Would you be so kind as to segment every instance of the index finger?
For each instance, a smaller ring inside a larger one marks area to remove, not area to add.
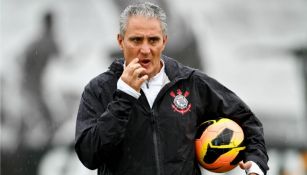
[[[133,64],[138,63],[139,59],[140,58],[135,58],[128,64]]]

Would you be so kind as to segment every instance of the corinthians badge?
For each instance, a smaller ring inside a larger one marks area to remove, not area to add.
[[[170,92],[170,96],[172,96],[174,98],[172,106],[172,109],[177,112],[182,114],[182,115],[189,111],[190,111],[191,106],[192,106],[188,101],[186,97],[189,96],[190,92],[189,91],[185,91],[184,93],[179,89],[177,89],[176,93],[173,91]]]

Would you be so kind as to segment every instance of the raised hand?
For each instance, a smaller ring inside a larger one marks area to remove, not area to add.
[[[140,88],[143,82],[147,80],[148,79],[148,75],[145,75],[144,73],[146,69],[141,66],[138,62],[139,62],[139,58],[135,58],[126,66],[120,78],[128,85],[134,89],[138,92],[140,92]]]

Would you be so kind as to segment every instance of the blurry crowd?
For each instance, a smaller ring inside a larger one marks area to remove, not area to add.
[[[74,152],[74,130],[77,111],[81,93],[86,83],[93,77],[106,70],[113,58],[121,57],[121,53],[116,44],[117,24],[119,12],[132,1],[115,0],[106,2],[101,0],[79,1],[70,0],[62,1],[34,0],[29,1],[2,0],[1,25],[1,59],[0,76],[1,108],[1,174],[10,175],[28,174],[33,175],[85,175],[96,174],[96,172],[88,170],[80,163]],[[164,54],[176,58],[181,62],[192,67],[203,70],[214,77],[215,70],[223,72],[223,60],[216,64],[216,60],[212,61],[213,49],[223,57],[223,48],[228,46],[208,43],[206,39],[214,40],[207,29],[201,25],[197,25],[202,19],[206,19],[205,24],[212,24],[211,30],[215,28],[213,20],[223,20],[218,18],[210,18],[209,13],[199,14],[189,11],[185,6],[209,11],[219,4],[240,3],[240,0],[228,1],[203,1],[187,2],[182,0],[178,1],[150,0],[160,5],[168,13],[169,43]],[[258,117],[264,121],[274,121],[264,127],[267,140],[270,159],[270,175],[307,175],[307,140],[306,129],[294,122],[288,122],[290,126],[279,133],[291,132],[291,127],[300,130],[296,138],[291,138],[287,141],[270,137],[271,123],[278,125],[279,120],[290,121],[292,115],[298,118],[302,126],[306,126],[307,117],[306,113],[307,105],[307,23],[301,40],[297,41],[290,50],[281,44],[276,46],[292,57],[298,69],[297,77],[302,77],[298,82],[300,93],[303,97],[299,104],[301,112],[286,115],[280,119],[269,112],[256,107],[260,114],[269,114]],[[289,8],[295,7],[306,12],[296,15],[303,21],[307,18],[307,2],[296,0],[293,3],[306,5],[305,10],[295,4]],[[220,22],[225,26],[231,27],[228,17],[225,21]],[[245,174],[237,169],[227,174]],[[233,11],[235,15],[245,18],[245,16]],[[239,26],[249,21],[243,19]],[[27,24],[19,25],[24,19]],[[245,24],[261,28],[255,24]],[[258,3],[271,3],[262,1]],[[218,78],[222,73],[217,73]],[[204,174],[210,174],[204,170]],[[187,13],[192,13],[190,17]],[[278,126],[274,126],[277,131]]]

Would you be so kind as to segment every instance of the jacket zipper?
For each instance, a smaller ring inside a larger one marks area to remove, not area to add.
[[[157,132],[155,124],[156,126],[156,119],[154,114],[154,110],[151,111],[152,116],[151,119],[153,131],[153,138],[154,146],[155,158],[157,171],[157,175],[160,175],[161,173],[160,167],[159,154],[158,144],[157,137]]]
[[[156,119],[154,111],[155,104],[156,102],[160,97],[161,91],[165,92],[168,89],[178,82],[180,80],[184,78],[179,78],[181,79],[178,79],[169,84],[168,84],[161,89],[156,98],[153,104],[153,106],[151,112],[151,121],[153,132],[153,138],[154,146],[155,158],[157,171],[157,175],[161,175],[161,167],[159,159],[159,150],[158,145],[157,132]]]

